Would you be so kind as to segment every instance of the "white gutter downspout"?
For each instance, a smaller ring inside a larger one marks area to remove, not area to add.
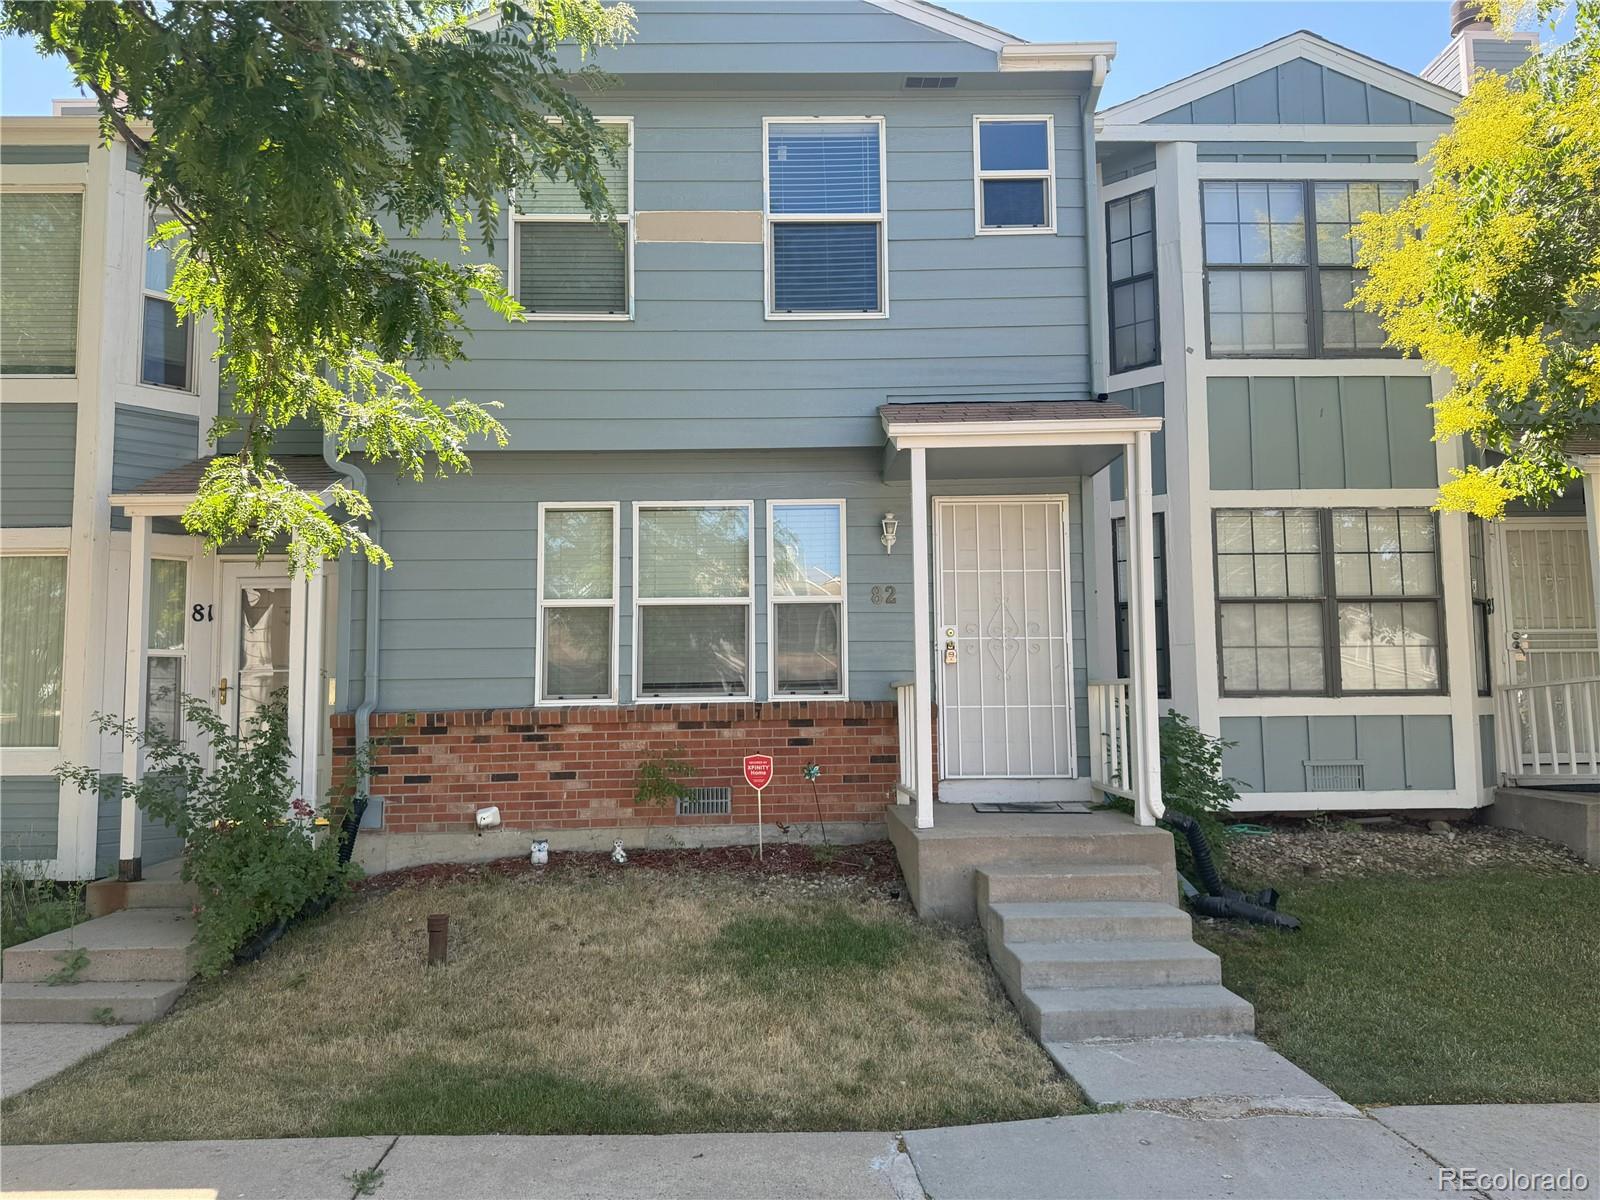
[[[1091,394],[1097,398],[1107,393],[1107,380],[1105,354],[1107,343],[1107,276],[1104,224],[1099,211],[1100,196],[1094,134],[1095,111],[1109,69],[1109,57],[1103,54],[1095,54],[1090,86],[1083,99],[1082,138],[1086,235],[1089,281],[1089,355]]]
[[[382,568],[363,557],[366,601],[363,699],[354,715],[355,752],[359,755],[370,741],[370,719],[377,706],[379,681],[380,595]],[[336,458],[332,437],[324,437],[323,457],[333,470],[348,479],[354,488],[366,494],[367,481],[363,471],[352,463]],[[368,785],[369,803],[361,823],[364,828],[382,827],[383,799],[373,794],[370,779]],[[368,532],[373,541],[381,543],[381,522],[375,507],[368,521]]]

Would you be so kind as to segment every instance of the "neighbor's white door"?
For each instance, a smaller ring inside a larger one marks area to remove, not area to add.
[[[251,565],[225,564],[222,569],[221,673],[217,686],[218,710],[237,734],[247,728],[250,717],[279,689],[290,689],[295,640],[300,633],[293,615],[291,579]],[[296,728],[292,713],[290,729]]]
[[[938,604],[935,651],[938,666],[941,779],[1061,779],[1076,776],[1071,683],[1065,497],[942,500],[936,501]]]
[[[1509,682],[1540,683],[1600,675],[1600,652],[1597,648],[1596,614],[1584,523],[1581,518],[1574,521],[1540,521],[1506,520],[1503,530],[1506,576],[1501,592],[1506,606],[1505,626],[1511,637]]]

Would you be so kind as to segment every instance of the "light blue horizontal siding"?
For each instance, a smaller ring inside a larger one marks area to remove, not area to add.
[[[522,707],[535,702],[537,504],[554,501],[620,501],[620,694],[631,698],[634,613],[632,601],[633,503],[655,500],[754,501],[756,568],[754,667],[757,696],[766,696],[766,501],[770,499],[845,499],[849,633],[849,691],[852,699],[883,700],[913,668],[909,488],[905,482],[883,483],[877,451],[763,451],[735,454],[480,454],[472,476],[414,484],[372,472],[372,491],[383,523],[382,540],[397,564],[383,575],[380,706],[383,710]],[[1080,480],[930,480],[931,495],[1068,494],[1074,673],[1080,745],[1086,745],[1086,660]],[[341,709],[361,703],[365,637],[364,572],[353,571],[346,676],[338,682]],[[892,511],[902,520],[900,538],[892,555],[881,544],[881,520]],[[895,606],[871,604],[874,585],[898,589]]]
[[[480,308],[470,313],[466,361],[421,376],[432,395],[502,403],[497,415],[512,433],[511,450],[720,449],[742,446],[867,447],[883,442],[875,410],[889,392],[941,395],[1033,387],[1069,397],[1089,394],[1088,311],[1079,97],[1031,84],[1014,93],[984,92],[980,86],[935,96],[895,92],[862,98],[749,91],[710,97],[631,87],[594,98],[596,111],[635,118],[635,206],[640,210],[759,210],[762,206],[762,116],[882,114],[885,127],[889,315],[886,319],[769,321],[764,318],[763,248],[752,244],[641,243],[634,246],[635,319],[629,323],[535,322],[510,326]],[[972,114],[1055,113],[1058,233],[1003,238],[974,236]],[[443,238],[418,244],[448,259],[460,253]]]
[[[1136,388],[1112,392],[1109,397],[1111,401],[1125,406],[1144,416],[1165,416],[1163,383],[1155,383]],[[1164,427],[1152,437],[1152,492],[1158,495],[1167,493],[1166,431]],[[1125,478],[1124,460],[1119,458],[1111,463],[1110,486],[1112,500],[1124,500]]]
[[[158,475],[194,460],[198,456],[199,423],[194,417],[134,406],[118,404],[115,413],[112,483],[113,493],[126,491]],[[183,528],[176,518],[157,518],[153,526],[160,532],[181,533]],[[112,508],[111,527],[117,530],[129,530],[130,521],[121,508]]]
[[[1432,441],[1431,386],[1425,377],[1310,376],[1302,377],[1213,377],[1207,382],[1211,485],[1214,490],[1432,487],[1438,484],[1436,452]]]
[[[1223,773],[1235,781],[1241,792],[1293,793],[1307,791],[1305,761],[1361,762],[1364,791],[1419,790],[1448,790],[1455,787],[1451,716],[1445,715],[1364,715],[1360,716],[1231,716],[1220,719],[1221,737],[1234,744],[1224,750]],[[1361,700],[1363,707],[1381,705],[1381,701]]]
[[[0,165],[31,165],[88,163],[89,147],[85,145],[38,145],[6,144],[0,146]]]
[[[50,528],[71,526],[72,515],[77,409],[73,404],[0,404],[0,526],[14,528]]]
[[[1340,124],[1365,125],[1449,124],[1450,116],[1304,58],[1297,58],[1151,118],[1151,124]]]
[[[120,793],[112,792],[98,798],[96,814],[96,874],[103,877],[117,869],[120,853]],[[148,813],[140,810],[141,836],[140,864],[147,868],[178,857],[182,853],[183,842],[170,827],[155,820]]]
[[[7,776],[0,780],[0,859],[8,861],[53,859],[57,854],[59,801],[60,789],[56,780],[49,776]]]

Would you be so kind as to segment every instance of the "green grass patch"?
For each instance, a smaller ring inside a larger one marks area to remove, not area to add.
[[[745,986],[774,991],[802,988],[830,988],[884,971],[913,945],[912,931],[903,925],[859,919],[837,904],[811,912],[747,916],[728,921],[708,946],[707,963],[734,974]]]
[[[1285,884],[1280,908],[1302,918],[1303,929],[1292,934],[1233,924],[1198,922],[1195,936],[1223,958],[1223,983],[1255,1004],[1258,1035],[1350,1102],[1361,1104],[1556,1103],[1600,1100],[1600,919],[1600,874],[1552,875],[1508,868],[1425,879],[1382,877]]]

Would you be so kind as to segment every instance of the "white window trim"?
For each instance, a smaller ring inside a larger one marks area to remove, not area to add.
[[[1057,230],[1056,197],[1056,160],[1053,116],[1049,114],[1015,115],[983,114],[973,116],[974,236],[1055,234]],[[980,129],[983,122],[1044,122],[1046,127],[1047,164],[1045,170],[984,170],[981,164]],[[1045,205],[1047,225],[1035,227],[988,226],[984,224],[982,185],[985,180],[1027,179],[1044,179],[1046,187]]]
[[[88,217],[88,205],[87,186],[83,184],[69,184],[14,182],[7,181],[0,189],[6,194],[74,194],[83,197],[83,206],[80,210],[79,244],[78,248],[80,280],[74,350],[74,370],[68,374],[57,374],[30,372],[4,373],[0,377],[8,380],[75,381],[81,376],[77,370],[78,360],[83,348],[84,307],[86,268],[84,262],[84,239]],[[10,167],[7,174],[16,173],[17,167]],[[20,398],[17,402],[29,402]]]
[[[689,501],[635,501],[633,506],[632,557],[631,579],[634,617],[632,667],[632,690],[634,703],[722,703],[754,700],[755,691],[754,599],[755,579],[755,547],[754,502],[738,500],[693,500]],[[747,516],[747,595],[741,599],[732,597],[642,597],[639,585],[641,515],[643,511],[675,508],[743,508]],[[704,693],[678,694],[645,694],[642,690],[643,627],[642,610],[647,607],[733,606],[742,604],[746,611],[747,666],[747,689],[739,695],[716,695]]]
[[[620,504],[616,502],[542,502],[537,505],[537,536],[535,660],[535,683],[537,704],[542,707],[614,706],[618,703],[620,624],[619,578],[620,574]],[[545,527],[547,511],[610,511],[612,524],[611,596],[607,599],[578,599],[547,601],[544,596],[545,568]],[[544,613],[546,608],[608,608],[611,612],[610,665],[609,695],[605,697],[569,698],[551,698],[546,694],[544,673],[545,659]]]
[[[134,378],[138,386],[156,389],[163,392],[193,395],[197,389],[195,320],[191,319],[182,323],[186,341],[185,356],[185,383],[180,386],[154,383],[143,377],[146,328],[144,318],[144,300],[155,299],[171,303],[170,292],[150,288],[148,284],[148,257],[153,248],[148,243],[148,229],[141,243],[141,255],[139,265],[139,278],[141,302],[139,315],[140,335],[138,339]],[[159,214],[151,214],[151,218],[157,226],[164,220]]]
[[[27,746],[11,746],[0,748],[0,758],[6,773],[23,775],[50,774],[56,764],[42,764],[36,771],[30,758],[18,763],[19,758],[42,754],[59,755],[61,748],[61,732],[67,721],[68,708],[66,702],[70,662],[75,670],[78,665],[70,630],[64,630],[61,672],[62,692],[57,741],[49,745]],[[54,531],[19,530],[7,530],[6,545],[0,558],[19,557],[42,557],[61,558],[66,565],[66,577],[62,606],[64,624],[69,605],[72,584],[71,553],[68,544],[27,544],[32,538],[16,538],[17,534],[44,533],[39,542],[53,541],[61,535]]]
[[[887,214],[887,196],[888,188],[886,118],[882,116],[840,116],[762,117],[762,166],[764,306],[766,321],[885,320],[889,315],[889,284]],[[878,126],[879,146],[879,211],[875,214],[862,213],[802,214],[786,213],[775,216],[771,211],[769,139],[771,126],[785,124],[874,124]],[[776,310],[775,302],[774,240],[772,230],[774,223],[836,223],[852,224],[876,223],[878,227],[878,278],[879,310],[874,312],[790,312]]]
[[[770,701],[776,703],[833,700],[849,699],[848,628],[848,611],[849,607],[847,505],[844,499],[786,499],[768,499],[766,516],[767,664],[767,694]],[[777,598],[774,585],[775,543],[775,515],[780,507],[837,507],[839,518],[840,592],[838,596],[800,596]],[[836,604],[840,611],[840,690],[832,693],[779,692],[776,672],[775,611],[780,604]]]
[[[617,210],[616,221],[624,229],[625,280],[627,307],[625,313],[523,313],[519,319],[526,323],[573,322],[629,322],[635,319],[635,135],[634,118],[630,116],[596,117],[599,126],[618,126],[627,128],[627,157],[628,201],[625,211]],[[513,295],[520,303],[518,262],[521,226],[528,224],[580,224],[594,219],[587,211],[568,214],[522,214],[517,211],[515,192],[509,198],[511,227],[508,239],[507,281]]]

